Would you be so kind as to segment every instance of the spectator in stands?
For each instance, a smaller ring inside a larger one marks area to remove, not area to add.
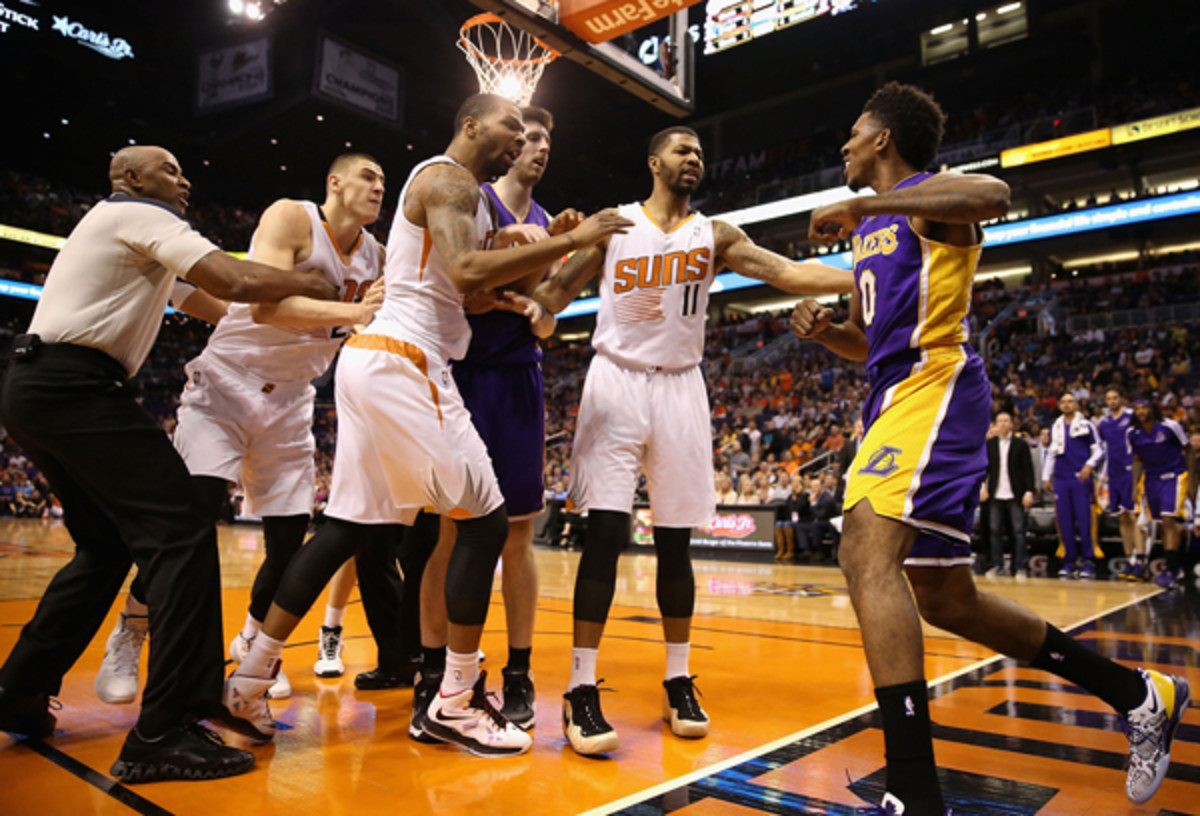
[[[758,487],[752,477],[748,475],[742,475],[740,478],[737,498],[734,504],[741,505],[757,505],[760,503],[758,495]]]
[[[730,446],[730,451],[729,462],[732,474],[736,477],[749,473],[752,467],[752,460],[750,455],[744,451],[741,442],[737,440],[733,440]]]
[[[1028,564],[1029,552],[1025,534],[1025,514],[1033,504],[1036,487],[1036,477],[1028,443],[1013,432],[1012,416],[1001,412],[995,419],[996,434],[987,441],[988,465],[987,476],[981,491],[981,501],[989,502],[990,564],[986,574],[990,576],[1015,575],[1019,580],[1028,578]],[[1003,557],[1007,538],[1011,542],[1012,556],[1012,572],[1005,568]]]
[[[715,498],[718,505],[729,505],[738,503],[738,493],[734,490],[732,481],[730,475],[724,472],[718,472],[715,476]]]

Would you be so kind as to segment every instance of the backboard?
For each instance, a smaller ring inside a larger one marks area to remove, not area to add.
[[[612,41],[593,45],[558,23],[554,3],[541,0],[470,0],[474,5],[500,16],[510,24],[528,31],[554,50],[674,116],[682,117],[694,112],[695,51],[688,28],[688,13],[685,8],[665,20]],[[645,43],[652,29],[655,36],[652,50]],[[687,47],[674,47],[678,43]]]

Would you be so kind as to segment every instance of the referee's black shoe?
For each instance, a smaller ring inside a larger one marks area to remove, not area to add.
[[[57,720],[50,712],[51,703],[49,695],[45,692],[34,695],[20,694],[0,688],[0,731],[19,734],[38,739],[49,736],[53,733]]]
[[[174,727],[156,739],[144,739],[135,728],[129,733],[119,756],[111,769],[111,774],[128,784],[170,780],[205,780],[239,775],[250,770],[255,761],[254,755],[248,751],[229,746],[213,731],[198,723],[191,723]]]
[[[385,668],[381,667],[356,675],[354,682],[355,688],[363,691],[397,688],[413,688],[415,676],[420,667],[420,662],[409,662],[398,668]]]

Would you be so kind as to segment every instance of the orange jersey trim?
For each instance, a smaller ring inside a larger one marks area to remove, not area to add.
[[[346,341],[346,345],[356,348],[389,352],[403,357],[411,361],[425,378],[430,390],[432,400],[438,415],[439,423],[443,422],[443,414],[440,405],[438,388],[429,376],[427,359],[423,350],[413,344],[384,335],[372,334],[354,334]]]

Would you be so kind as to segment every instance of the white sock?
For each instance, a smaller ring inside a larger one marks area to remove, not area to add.
[[[449,696],[471,688],[475,685],[479,675],[479,654],[478,650],[468,653],[457,653],[447,648],[446,657],[446,666],[441,687],[441,691],[444,696]]]
[[[689,668],[690,642],[682,642],[676,643],[666,642],[666,666],[665,679],[670,679],[681,676],[690,676]]]
[[[280,660],[285,641],[272,638],[260,631],[254,640],[245,660],[236,671],[239,675],[263,678],[270,677],[276,663]]]
[[[248,613],[246,619],[243,629],[240,636],[247,641],[253,641],[258,634],[261,628],[261,623]]]
[[[323,626],[326,628],[333,628],[342,626],[345,613],[345,607],[338,608],[327,605],[325,609],[325,620]]]
[[[596,665],[598,654],[598,648],[589,648],[575,647],[572,651],[572,668],[568,687],[568,691],[583,685],[596,685]]]

